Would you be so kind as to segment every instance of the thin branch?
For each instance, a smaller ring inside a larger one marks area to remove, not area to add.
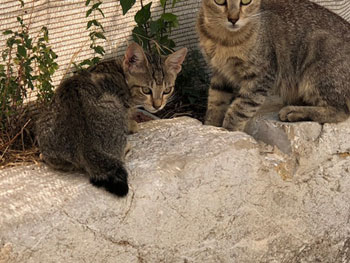
[[[148,37],[146,37],[142,35],[136,33],[132,33],[135,35],[140,39],[144,38],[145,39],[150,41],[153,42],[154,45],[156,46],[157,50],[160,50],[164,52],[165,54],[164,49],[165,49],[171,52],[172,54],[174,51],[167,47],[167,46],[159,44],[158,42]]]
[[[2,155],[3,157],[5,153],[8,148],[8,146],[9,146],[16,140],[18,136],[22,134],[27,125],[31,122],[31,119],[29,119],[21,129],[21,131],[20,131],[8,142],[3,145],[3,147],[7,147],[5,151]]]
[[[78,51],[75,52],[72,57],[68,65],[67,64],[67,68],[62,78],[61,83],[63,82],[70,69],[71,65],[72,65],[74,60],[75,60],[79,53],[81,53],[82,50],[88,41],[90,41],[90,39],[89,39],[85,41]]]

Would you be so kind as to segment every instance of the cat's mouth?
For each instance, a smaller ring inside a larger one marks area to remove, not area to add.
[[[161,108],[156,109],[153,107],[143,106],[143,108],[147,111],[151,113],[155,113],[163,109],[165,107],[163,106],[159,107]]]
[[[232,24],[231,22],[227,22],[226,24],[229,31],[235,32],[239,30],[241,27],[241,26],[236,23],[237,24]]]
[[[226,26],[228,30],[232,32],[236,32],[240,30],[244,27],[249,23],[249,19],[244,18],[240,18],[237,22],[233,23],[229,21],[226,22]]]

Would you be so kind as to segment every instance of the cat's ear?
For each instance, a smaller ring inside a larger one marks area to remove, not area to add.
[[[132,42],[128,47],[125,53],[123,63],[123,68],[124,72],[136,73],[139,72],[144,72],[147,64],[147,59],[141,46],[140,46],[136,43]]]
[[[173,72],[177,74],[181,71],[182,67],[182,64],[184,61],[188,50],[186,49],[188,48],[183,48],[173,53],[166,58],[165,63],[166,67],[171,71],[175,71]]]

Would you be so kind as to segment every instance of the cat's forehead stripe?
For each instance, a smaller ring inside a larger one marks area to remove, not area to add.
[[[162,65],[162,61],[161,56],[157,55],[159,54],[154,54],[152,55],[148,55],[148,59],[150,63],[150,67],[152,72],[152,76],[155,81],[157,85],[162,85],[164,78],[164,73]]]

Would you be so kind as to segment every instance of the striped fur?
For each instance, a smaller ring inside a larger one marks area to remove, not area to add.
[[[222,126],[230,130],[244,130],[247,121],[255,115],[264,102],[266,97],[274,93],[280,94],[286,106],[280,111],[279,116],[282,121],[299,121],[310,120],[322,123],[343,121],[348,117],[350,102],[350,24],[339,16],[318,5],[307,0],[253,0],[247,5],[242,5],[240,0],[226,0],[225,5],[217,5],[214,0],[202,0],[202,4],[197,21],[197,28],[203,52],[214,72],[209,93],[207,114],[205,123],[209,125]]]
[[[128,48],[124,58],[101,62],[87,71],[81,72],[66,80],[57,88],[52,102],[47,111],[43,113],[36,123],[36,133],[42,158],[47,164],[56,169],[65,170],[79,169],[88,173],[92,184],[103,187],[110,192],[120,196],[125,196],[128,192],[128,174],[124,164],[124,157],[127,150],[127,134],[136,130],[135,121],[130,120],[130,114],[136,106],[142,106],[153,111],[161,109],[173,91],[171,88],[164,98],[163,93],[165,88],[174,86],[176,76],[181,68],[187,49],[182,49],[166,57],[145,55],[140,45],[133,43]],[[160,96],[161,104],[155,106],[155,96]],[[141,90],[150,89],[146,93]]]

